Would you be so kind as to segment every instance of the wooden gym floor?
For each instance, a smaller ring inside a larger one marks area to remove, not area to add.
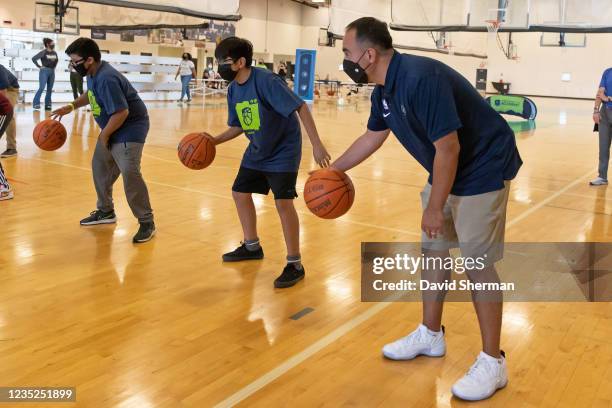
[[[273,290],[272,282],[284,265],[285,249],[272,197],[258,197],[259,231],[267,259],[245,264],[221,264],[220,255],[237,246],[242,237],[230,190],[246,141],[244,137],[218,147],[215,163],[201,172],[185,169],[176,158],[176,146],[182,135],[192,131],[221,132],[227,116],[223,98],[180,108],[173,104],[150,105],[152,125],[143,159],[143,171],[149,187],[159,232],[153,241],[137,247],[130,240],[138,225],[127,207],[120,180],[114,188],[118,225],[83,228],[77,222],[96,207],[89,162],[99,133],[90,114],[84,111],[63,120],[70,133],[66,145],[56,152],[40,152],[31,141],[32,128],[45,114],[22,109],[17,113],[19,157],[2,161],[15,189],[15,200],[0,203],[0,386],[76,386],[78,403],[60,406],[99,407],[206,407],[214,404],[271,407],[355,406],[366,407],[439,407],[472,405],[451,398],[450,387],[472,363],[480,348],[480,335],[471,304],[447,303],[443,321],[447,329],[448,353],[444,358],[397,362],[385,361],[379,353],[382,345],[411,331],[420,320],[420,304],[360,303],[360,241],[414,241],[419,239],[420,212],[419,193],[427,177],[424,172],[392,137],[374,157],[349,173],[357,189],[356,202],[347,216],[330,222],[310,216],[301,198],[296,201],[301,220],[302,253],[307,279],[289,290]],[[535,130],[517,135],[525,165],[512,185],[508,214],[507,241],[611,241],[612,189],[588,187],[587,181],[596,175],[597,138],[591,131],[591,101],[538,99],[540,113]],[[612,307],[610,303],[515,303],[504,306],[503,347],[508,355],[510,384],[490,400],[473,405],[485,407],[612,407]],[[334,159],[364,130],[370,108],[367,99],[340,108],[326,100],[313,106],[318,128]],[[306,136],[298,186],[302,188],[309,170],[315,168]],[[305,308],[315,309],[297,321],[288,318]]]

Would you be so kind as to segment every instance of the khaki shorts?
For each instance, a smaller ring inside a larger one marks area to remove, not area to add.
[[[506,212],[510,185],[510,181],[505,181],[505,187],[499,190],[482,194],[470,196],[461,196],[449,195],[443,210],[445,220],[443,234],[434,239],[428,238],[426,234],[422,232],[422,245],[423,249],[442,251],[460,247],[462,257],[483,257],[488,265],[503,259],[503,248],[505,232]],[[431,192],[431,186],[428,182],[421,194],[421,198],[423,209],[427,207]]]

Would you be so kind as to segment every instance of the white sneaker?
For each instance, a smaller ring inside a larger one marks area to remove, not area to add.
[[[0,201],[13,199],[14,197],[14,193],[11,187],[7,187],[3,185],[0,185]]]
[[[505,355],[502,350],[500,359],[495,358],[481,351],[476,361],[471,367],[465,376],[456,382],[451,389],[453,395],[464,400],[475,401],[486,399],[493,395],[499,389],[505,387],[508,381]]]
[[[430,332],[425,325],[420,324],[418,328],[407,336],[400,339],[392,343],[385,345],[382,350],[385,357],[394,360],[410,360],[419,355],[424,355],[432,357],[439,357],[445,355],[446,347],[444,336],[444,325],[438,333]]]
[[[600,177],[597,177],[597,178],[589,182],[589,185],[594,186],[596,186],[607,185],[608,183],[607,179],[604,179]]]

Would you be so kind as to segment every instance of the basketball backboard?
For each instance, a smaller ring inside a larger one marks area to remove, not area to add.
[[[587,35],[584,33],[542,32],[540,39],[540,46],[545,47],[567,47],[582,48],[586,47],[587,43]]]
[[[477,28],[486,29],[486,22],[496,20],[500,25],[500,30],[508,29],[523,30],[528,30],[530,23],[529,16],[530,0],[472,0],[469,7],[468,26],[473,29]]]
[[[59,13],[56,13],[56,7],[54,3],[39,2],[35,2],[35,14],[33,26],[33,30],[39,32],[60,33],[78,35],[80,30],[79,27],[79,9],[75,7],[67,7],[63,17],[60,17]]]

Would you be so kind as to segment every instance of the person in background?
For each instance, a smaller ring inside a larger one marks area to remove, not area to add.
[[[39,88],[35,95],[33,102],[33,107],[36,111],[40,109],[40,98],[45,87],[46,87],[45,104],[45,110],[51,111],[52,107],[52,93],[55,77],[55,71],[58,61],[58,56],[54,49],[55,48],[55,44],[53,40],[49,38],[44,38],[43,41],[45,48],[32,58],[33,63],[39,68]]]
[[[7,98],[13,109],[17,104],[19,89],[19,84],[17,78],[6,68],[0,64],[0,94]],[[5,118],[6,124],[7,144],[7,148],[0,156],[0,157],[5,158],[12,157],[17,155],[16,142],[16,124],[14,116],[11,113],[11,117]],[[0,131],[0,139],[3,133]]]
[[[190,53],[183,53],[182,57],[182,61],[180,63],[175,76],[175,81],[180,74],[181,78],[181,82],[182,86],[181,95],[180,99],[178,101],[179,103],[183,101],[183,97],[186,96],[187,98],[187,102],[191,102],[191,96],[189,88],[189,84],[192,78],[196,78],[195,66],[192,60],[192,57]]]
[[[284,63],[281,63],[279,67],[279,69],[278,74],[281,79],[286,82],[287,73],[286,68]]]
[[[70,81],[74,99],[78,99],[79,96],[83,94],[83,79],[80,74],[78,74],[74,68],[71,63],[69,63],[70,77]]]
[[[12,121],[13,111],[13,107],[10,101],[5,95],[6,92],[0,92],[0,137],[2,136]],[[0,201],[8,200],[13,198],[14,194],[12,189],[5,175],[3,167],[0,162]]]
[[[607,175],[610,156],[610,148],[612,136],[612,68],[609,68],[603,73],[597,93],[595,103],[593,117],[594,122],[599,125],[599,160],[598,177],[588,183],[593,186],[608,185]]]

